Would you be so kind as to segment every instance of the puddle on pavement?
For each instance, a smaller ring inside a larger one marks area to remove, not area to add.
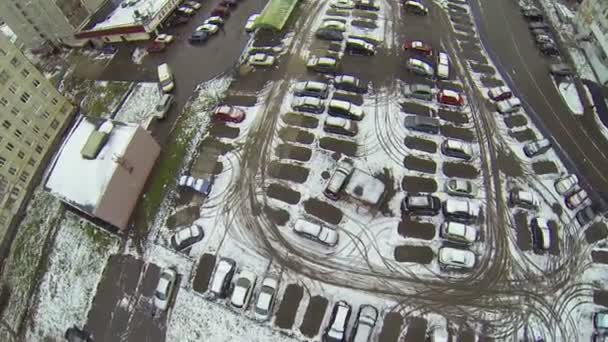
[[[229,126],[223,123],[214,123],[209,130],[210,134],[220,138],[224,138],[233,139],[239,136],[240,130],[239,128]]]
[[[275,319],[275,323],[279,328],[286,329],[291,329],[293,325],[296,314],[301,300],[303,296],[303,288],[295,284],[289,284],[286,288],[282,300],[276,313]]]
[[[266,194],[270,197],[284,202],[293,205],[297,204],[300,200],[301,196],[299,192],[298,192],[279,184],[273,183],[268,186],[266,190]]]
[[[505,151],[498,147],[497,152],[497,164],[502,171],[508,176],[513,177],[523,177],[523,171],[521,163],[517,157],[510,151]]]
[[[509,135],[514,138],[519,142],[525,142],[537,139],[536,135],[532,129],[528,128],[527,129],[519,131],[509,131]]]
[[[319,296],[313,296],[310,300],[306,311],[303,320],[300,330],[305,337],[312,338],[319,333],[320,327],[326,311],[328,303],[328,300],[323,297]]]
[[[401,262],[411,262],[423,264],[430,264],[434,257],[434,254],[431,248],[426,246],[415,246],[404,245],[400,246],[397,246],[394,251],[394,257],[396,261]]]
[[[405,157],[404,162],[404,166],[409,169],[414,171],[418,171],[428,173],[436,173],[436,164],[434,161],[420,158],[409,155]]]
[[[435,153],[437,150],[437,145],[434,141],[416,137],[414,136],[408,136],[404,139],[404,143],[409,149],[413,149],[431,153]]]
[[[481,82],[484,87],[497,87],[504,86],[504,82],[501,80],[494,78],[495,77],[482,76],[480,79]]]
[[[477,73],[493,75],[495,73],[495,69],[491,66],[486,64],[470,63],[471,68],[473,72]]]
[[[473,142],[475,140],[475,136],[473,131],[467,128],[458,127],[448,124],[444,124],[446,125],[441,125],[440,130],[441,134],[448,138],[452,138],[461,140],[469,142]]]
[[[389,312],[385,317],[382,325],[382,329],[378,340],[384,342],[397,342],[401,333],[402,329],[403,321],[403,317],[397,312]]]
[[[424,222],[419,222],[411,220],[407,217],[403,217],[398,226],[398,232],[401,236],[406,237],[410,237],[417,238],[425,240],[432,240],[435,236],[435,227],[432,223]]]
[[[592,251],[591,254],[593,262],[598,263],[608,264],[608,252],[604,251],[600,251],[598,250],[596,251]]]
[[[311,150],[300,146],[285,144],[280,144],[275,151],[275,152],[278,157],[282,159],[289,159],[306,162],[310,160],[312,152]]]
[[[557,167],[554,162],[548,161],[539,161],[541,162],[536,162],[532,164],[532,167],[534,171],[537,175],[543,175],[547,174],[558,173],[558,171]]]
[[[520,114],[505,116],[504,121],[508,128],[513,128],[519,126],[525,126],[527,125],[527,121],[526,117]]]
[[[443,110],[444,109],[439,109],[438,114],[440,118],[446,121],[459,125],[465,124],[469,122],[469,120],[466,114],[459,112]]]
[[[305,128],[315,128],[319,125],[319,120],[314,117],[290,112],[282,115],[282,120],[287,124],[293,126],[297,126]]]
[[[215,266],[216,259],[215,255],[205,253],[201,257],[197,267],[196,273],[194,278],[192,286],[194,290],[200,293],[204,293],[208,288],[208,284],[210,280],[213,270]]]
[[[285,141],[296,142],[304,144],[311,144],[314,140],[314,136],[312,133],[292,127],[282,127],[279,132],[279,137]]]
[[[446,176],[450,177],[454,177],[470,179],[474,179],[478,177],[479,172],[475,166],[469,164],[454,162],[443,162],[443,172]]]
[[[257,97],[255,96],[246,95],[228,94],[223,101],[225,103],[230,105],[237,106],[251,107],[256,105],[257,101]]]
[[[430,116],[433,112],[431,108],[424,105],[412,102],[402,102],[400,103],[401,107],[401,110],[406,113],[411,114],[415,114],[425,116]]]
[[[336,152],[338,152],[351,157],[356,156],[357,150],[357,144],[353,142],[349,141],[341,140],[329,137],[324,137],[319,140],[319,146],[324,149]]]
[[[427,325],[427,321],[423,318],[419,317],[413,317],[408,320],[407,330],[404,341],[407,342],[413,342],[424,341],[426,336]]]
[[[532,249],[532,239],[530,230],[528,228],[528,222],[527,215],[525,211],[518,211],[514,216],[515,225],[516,225],[517,244],[521,251],[527,251]]]
[[[590,244],[591,244],[604,239],[608,236],[608,231],[606,225],[600,222],[595,222],[597,223],[592,224],[585,232],[586,241]]]
[[[332,99],[342,100],[347,101],[359,106],[363,104],[363,97],[359,94],[349,93],[347,92],[337,91],[332,95]]]
[[[280,226],[285,226],[289,220],[290,218],[289,212],[285,210],[278,208],[274,208],[267,205],[266,204],[263,208],[264,213],[275,225]]]
[[[402,187],[404,191],[416,193],[429,193],[436,192],[438,187],[437,183],[434,179],[430,178],[411,176],[404,176],[402,182]]]
[[[287,164],[274,161],[270,163],[268,168],[268,172],[270,176],[275,178],[292,181],[298,183],[303,183],[306,181],[309,174],[309,170],[299,165]]]
[[[312,215],[328,223],[336,225],[342,220],[343,214],[338,208],[328,203],[315,198],[310,198],[304,202],[304,208],[307,213]]]
[[[194,221],[200,217],[200,209],[198,205],[194,205],[196,206],[191,206],[180,209],[168,218],[166,224],[169,229],[172,230],[178,227],[191,225]]]

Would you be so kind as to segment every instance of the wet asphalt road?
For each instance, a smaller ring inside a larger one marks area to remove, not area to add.
[[[608,177],[604,174],[608,164],[608,143],[598,130],[594,121],[589,119],[591,113],[587,110],[583,118],[571,114],[553,83],[547,69],[553,59],[543,56],[537,49],[527,28],[527,23],[522,16],[516,1],[507,0],[485,1],[474,0],[470,2],[475,17],[481,38],[495,64],[517,95],[524,100],[528,111],[545,136],[559,145],[558,151],[568,163],[572,171],[577,171],[582,178],[588,182],[587,188],[595,191],[608,188]]]

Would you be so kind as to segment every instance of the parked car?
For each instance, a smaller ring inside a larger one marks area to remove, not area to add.
[[[422,41],[418,40],[413,40],[411,41],[406,41],[403,46],[404,50],[408,50],[419,53],[427,57],[428,57],[432,56],[433,52],[432,47]]]
[[[307,68],[317,72],[326,73],[332,73],[337,71],[337,60],[333,57],[323,56],[325,57],[316,57],[312,56],[314,57],[309,58],[307,62]]]
[[[182,175],[179,179],[178,184],[181,186],[187,186],[200,193],[204,196],[208,196],[212,189],[212,183],[211,179],[207,179],[194,177],[186,175]]]
[[[259,14],[253,14],[248,18],[246,23],[245,26],[245,31],[247,32],[251,32],[255,30],[255,22],[259,16]]]
[[[528,24],[529,29],[548,29],[549,27],[549,25],[547,23],[543,22],[532,22]]]
[[[297,97],[292,100],[292,108],[297,111],[307,112],[312,113],[318,113],[316,114],[322,113],[325,109],[325,101],[318,98],[312,97]]]
[[[331,99],[329,103],[328,110],[328,115],[342,117],[352,120],[362,120],[364,113],[361,107],[355,105],[347,101]]]
[[[168,44],[172,43],[174,41],[174,37],[173,35],[165,34],[159,34],[155,37],[154,42]]]
[[[555,44],[553,39],[547,34],[537,34],[539,35],[535,35],[535,42],[540,45],[545,44]]]
[[[508,87],[504,86],[499,86],[501,87],[496,87],[489,89],[488,93],[488,97],[494,101],[503,101],[511,98],[513,95],[511,91]]]
[[[543,54],[551,56],[557,56],[560,54],[558,49],[556,45],[553,43],[545,43],[540,45],[540,49]]]
[[[434,75],[434,71],[432,67],[427,63],[419,59],[413,58],[409,58],[407,62],[407,69],[414,73],[422,76],[431,77]]]
[[[148,45],[147,44],[146,51],[150,53],[155,53],[164,51],[166,48],[166,44],[164,43],[154,41]]]
[[[348,181],[348,180],[354,169],[354,167],[351,163],[344,161],[340,161],[326,186],[324,191],[324,195],[330,199],[334,200],[338,200],[340,197],[341,191]]]
[[[209,37],[209,33],[205,31],[196,31],[192,33],[192,34],[189,38],[189,42],[193,44],[198,43],[203,43],[207,41]]]
[[[343,301],[338,301],[334,306],[327,326],[322,338],[323,342],[342,342],[346,341],[346,333],[347,325],[349,321],[351,313],[351,309],[350,305]]]
[[[407,0],[404,5],[406,12],[418,15],[427,15],[428,13],[428,9],[423,5],[420,2],[412,0]]]
[[[229,105],[220,105],[214,109],[213,114],[213,118],[217,120],[228,122],[238,123],[242,122],[245,118],[245,113],[243,109]]]
[[[545,34],[550,34],[549,29],[547,28],[533,28],[535,29],[530,29],[530,31],[532,35]]]
[[[548,151],[551,147],[551,142],[547,139],[540,139],[528,143],[524,145],[523,150],[526,156],[530,158],[543,154]]]
[[[449,56],[444,52],[440,52],[438,53],[437,64],[437,77],[442,79],[446,79],[449,78]]]
[[[354,2],[349,0],[335,0],[330,3],[330,7],[332,8],[339,9],[353,9],[355,6]]]
[[[218,6],[211,11],[210,15],[213,17],[215,16],[220,17],[223,19],[225,19],[229,17],[230,16],[230,12],[229,8],[222,6]]]
[[[510,204],[514,206],[518,206],[523,208],[536,210],[540,206],[540,202],[533,193],[519,189],[511,189],[509,196],[509,200]]]
[[[405,127],[414,130],[428,133],[435,134],[439,133],[440,122],[438,118],[424,116],[420,115],[409,115],[404,118],[404,123]]]
[[[404,213],[410,213],[414,215],[418,215],[433,216],[438,214],[441,208],[441,202],[439,198],[435,196],[431,195],[408,195],[404,199],[401,204],[401,208]]]
[[[368,304],[364,304],[360,306],[358,314],[354,325],[352,329],[351,338],[350,342],[371,342],[371,341],[378,317],[378,310],[374,307]]]
[[[187,249],[196,243],[202,240],[204,236],[204,232],[202,227],[194,223],[193,225],[183,228],[177,231],[171,238],[171,244],[174,249],[178,251],[182,251]]]
[[[473,156],[472,148],[470,144],[465,142],[453,139],[447,138],[449,139],[445,139],[441,145],[441,151],[444,155],[466,160],[470,160]]]
[[[334,86],[336,89],[353,92],[358,93],[367,93],[368,85],[357,78],[353,76],[347,75],[340,75],[334,78]]]
[[[346,30],[346,26],[345,22],[337,20],[332,19],[328,19],[323,21],[320,27],[322,29],[328,29],[335,30],[341,32],[345,32]]]
[[[219,27],[217,25],[209,23],[198,26],[195,30],[198,31],[208,32],[206,33],[210,36],[215,34],[219,31]]]
[[[530,222],[530,226],[532,235],[532,242],[535,250],[540,251],[544,251],[549,249],[551,242],[551,232],[549,227],[548,222],[545,218],[537,217],[533,217]]]
[[[363,40],[354,38],[347,38],[346,43],[345,52],[352,55],[356,55],[371,56],[375,54],[376,52],[375,46]]]
[[[471,269],[474,267],[476,260],[475,254],[471,251],[467,250],[458,249],[450,247],[440,247],[438,254],[438,259],[439,263],[442,268],[451,269]]]
[[[227,258],[222,257],[218,262],[215,267],[210,285],[210,292],[220,298],[224,298],[228,295],[228,291],[230,287],[231,281],[234,275],[236,268],[236,264],[234,260]]]
[[[304,82],[299,82],[295,84],[294,89],[294,96],[300,96],[317,97],[322,99],[326,99],[329,92],[329,88],[328,84],[322,82],[312,81],[302,81]]]
[[[311,240],[325,245],[331,247],[335,246],[338,242],[338,233],[337,231],[326,226],[321,224],[315,223],[302,219],[298,219],[295,224],[293,229],[295,233],[301,236]]]
[[[190,16],[194,15],[195,11],[191,8],[187,6],[181,5],[183,6],[179,6],[176,10],[176,13],[179,15],[186,16]]]
[[[585,226],[588,223],[594,220],[596,216],[595,210],[590,206],[586,206],[586,207],[578,211],[575,216],[577,221],[581,226]]]
[[[595,329],[599,332],[604,333],[608,333],[608,312],[607,310],[604,310],[596,312],[593,315],[593,325]]]
[[[527,19],[533,21],[542,21],[543,19],[543,15],[541,11],[535,8],[532,8],[522,11],[523,16]]]
[[[511,97],[509,99],[497,102],[497,109],[499,113],[506,114],[512,113],[518,111],[521,107],[521,101],[516,97]]]
[[[250,56],[249,55],[248,61],[250,65],[260,67],[269,67],[274,65],[275,61],[275,57],[269,54],[263,53],[256,53]]]
[[[588,196],[587,192],[583,189],[579,189],[579,190],[571,194],[566,197],[565,202],[568,208],[571,209],[575,209],[588,202]]]
[[[445,189],[447,193],[454,196],[469,197],[473,197],[477,196],[478,190],[477,186],[470,181],[469,180],[452,178],[453,179],[448,179],[445,183]]]
[[[335,117],[330,116],[325,119],[323,130],[327,132],[332,133],[348,136],[356,136],[358,132],[358,127],[357,123],[351,120],[343,118]]]
[[[480,214],[480,207],[478,204],[468,200],[460,199],[447,199],[442,206],[443,213],[446,219],[457,222],[470,224],[475,222],[478,218]]]
[[[261,321],[265,321],[270,317],[277,290],[278,285],[278,281],[271,277],[266,277],[262,282],[261,288],[259,293],[257,299],[254,310],[254,315],[256,320]]]
[[[378,11],[380,8],[375,2],[374,0],[356,0],[355,3],[355,9],[365,10],[370,11]]]
[[[441,224],[440,231],[440,237],[449,241],[457,243],[469,244],[473,243],[479,239],[479,231],[474,227],[459,222],[447,221]]]
[[[403,88],[402,92],[404,96],[409,97],[416,98],[429,101],[432,100],[433,96],[432,91],[432,87],[428,85],[424,84],[405,84]]]
[[[235,282],[234,287],[231,298],[231,305],[236,308],[242,309],[246,309],[248,305],[250,299],[257,279],[257,276],[252,271],[242,270],[238,276]]]
[[[344,34],[340,31],[335,29],[325,28],[319,28],[315,33],[315,35],[318,39],[330,41],[342,41],[344,38]]]
[[[578,177],[574,174],[570,174],[558,179],[554,184],[555,189],[558,194],[565,196],[573,192],[577,188],[578,182]]]
[[[221,18],[223,17],[217,16],[211,16],[204,21],[203,24],[212,24],[217,26],[220,27],[224,25],[224,19]]]
[[[171,27],[180,26],[185,24],[189,22],[189,21],[188,17],[186,17],[175,14],[176,15],[173,15],[166,21],[168,26]]]
[[[195,10],[197,10],[201,8],[201,4],[195,1],[189,0],[187,1],[185,1],[184,4],[185,5]]]
[[[170,268],[165,268],[160,272],[160,276],[154,293],[154,305],[157,309],[162,311],[166,310],[168,306],[175,288],[175,284],[177,279],[177,273],[174,269]]]
[[[238,3],[236,0],[221,0],[219,4],[221,6],[231,9],[229,8],[233,8],[237,7]]]
[[[563,63],[557,63],[555,64],[551,64],[549,67],[549,71],[552,75],[565,77],[572,76],[574,72],[573,71],[567,64]]]
[[[459,93],[453,90],[441,89],[437,95],[437,99],[439,103],[448,105],[459,106],[463,106],[464,104],[464,100],[463,96]]]

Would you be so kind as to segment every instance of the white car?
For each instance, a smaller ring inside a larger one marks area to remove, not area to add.
[[[154,42],[168,44],[174,41],[174,36],[167,34],[158,34],[155,39]]]
[[[194,9],[188,6],[179,6],[176,11],[188,16],[190,16],[194,15]]]
[[[557,180],[554,184],[555,189],[559,195],[567,195],[574,191],[575,190],[577,185],[578,185],[578,178],[575,174],[571,174]]]
[[[235,282],[234,287],[231,298],[231,303],[233,307],[246,309],[252,294],[256,282],[257,276],[253,273],[249,271],[243,270],[238,276]]]
[[[434,75],[434,71],[432,67],[427,63],[421,60],[414,58],[409,58],[407,62],[407,68],[414,73],[419,75],[424,76],[430,77]]]
[[[539,200],[534,195],[532,192],[526,191],[519,189],[512,189],[509,195],[509,201],[511,205],[518,206],[523,208],[535,210],[539,208],[540,204]]]
[[[160,276],[154,295],[154,304],[156,308],[163,311],[167,309],[170,300],[175,288],[175,284],[177,279],[177,272],[170,268],[166,268],[161,271]]]
[[[250,56],[248,59],[249,64],[255,66],[264,67],[268,67],[274,65],[275,61],[275,57],[271,55],[263,53],[254,53],[256,54]]]
[[[587,192],[583,189],[580,189],[580,190],[571,194],[567,197],[566,198],[565,202],[568,208],[571,209],[575,209],[586,203],[588,200],[588,196]]]
[[[335,246],[338,242],[338,232],[335,230],[320,224],[313,223],[309,221],[302,219],[298,219],[295,224],[293,229],[295,233],[309,239],[331,247]]]
[[[547,139],[540,139],[531,142],[524,145],[523,150],[526,156],[530,158],[540,155],[546,152],[551,148],[551,144],[549,140]]]
[[[470,160],[473,156],[473,152],[471,144],[458,140],[447,138],[441,145],[441,151],[444,155],[466,160]]]
[[[358,132],[358,127],[357,123],[352,120],[336,117],[332,117],[330,116],[325,119],[323,130],[327,132],[332,133],[348,136],[356,136]]]
[[[325,20],[321,25],[320,29],[330,29],[342,32],[346,31],[346,24],[340,21],[334,20],[328,19],[330,20]]]
[[[440,232],[440,236],[445,239],[451,241],[459,243],[470,244],[478,240],[479,236],[478,230],[475,227],[456,222],[446,221],[441,225]]]
[[[437,76],[440,78],[445,79],[449,78],[449,58],[446,52],[439,52],[438,56],[437,71]]]
[[[351,308],[349,304],[343,301],[338,301],[334,306],[331,314],[329,323],[326,329],[322,339],[324,341],[346,341],[346,333],[347,327],[351,313]]]
[[[378,316],[378,312],[376,308],[367,304],[365,304],[360,306],[359,312],[353,328],[352,329],[351,342],[370,342],[372,339],[373,332],[376,325]]]
[[[252,32],[255,28],[255,21],[259,16],[259,14],[253,14],[248,18],[246,23],[245,26],[245,31],[248,32]]]
[[[445,189],[448,194],[456,196],[469,197],[476,197],[478,192],[477,186],[468,180],[463,179],[459,179],[453,178],[455,179],[450,179],[446,181],[445,185]]]
[[[210,35],[212,35],[218,32],[219,28],[217,25],[209,23],[196,27],[196,31],[205,31]]]
[[[472,269],[475,264],[476,258],[474,253],[468,250],[457,249],[450,247],[443,247],[439,249],[438,256],[438,260],[441,266],[446,268],[465,269]]]
[[[184,2],[185,5],[195,10],[197,10],[201,8],[201,4],[198,2],[190,0]]]
[[[347,0],[335,0],[330,3],[330,7],[338,9],[352,9],[355,7],[355,3],[353,1]]]
[[[220,25],[221,27],[224,23],[224,19],[218,16],[213,16],[211,17],[210,17],[203,22],[203,24],[213,24],[219,27]]]
[[[512,97],[512,98],[502,101],[497,102],[497,111],[503,114],[508,114],[513,113],[517,111],[521,108],[521,101],[516,97]]]
[[[442,208],[444,215],[447,219],[463,223],[472,223],[476,221],[480,215],[481,207],[475,202],[470,200],[460,199],[452,199],[450,198],[444,201]]]
[[[256,320],[261,321],[267,320],[271,314],[273,303],[275,299],[278,283],[276,279],[272,278],[265,278],[262,283],[262,285],[259,293],[257,299],[255,306],[254,312]]]

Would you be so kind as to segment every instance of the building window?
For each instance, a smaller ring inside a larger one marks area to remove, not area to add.
[[[49,95],[49,93],[47,89],[42,89],[41,93],[45,96],[45,97]]]
[[[35,125],[33,128],[34,133],[38,134],[40,133],[40,129],[39,127]]]
[[[44,119],[48,119],[50,117],[50,113],[49,112],[45,110],[42,115],[42,116]]]
[[[17,85],[14,83],[13,83],[9,86],[8,90],[9,88],[9,90],[12,94],[16,94],[16,93],[18,89]]]
[[[46,132],[43,136],[44,140],[47,141],[50,139],[50,135],[47,133]]]
[[[13,107],[11,110],[11,112],[14,116],[18,116],[20,112],[20,111],[17,107]]]
[[[31,140],[26,138],[25,140],[25,144],[29,146],[32,146],[32,142]]]
[[[9,169],[8,173],[11,175],[15,175],[17,171],[16,168],[11,166]]]
[[[9,129],[11,126],[11,122],[7,120],[4,120],[2,125],[3,125],[4,128]]]
[[[20,61],[16,58],[18,57],[13,57],[10,62],[10,64],[14,67],[18,67],[20,65]]]
[[[19,178],[20,181],[24,183],[26,183],[29,177],[29,173],[24,171],[23,171]]]
[[[25,92],[21,95],[20,100],[24,103],[28,103],[28,102],[31,97],[29,93]]]
[[[51,122],[50,127],[55,130],[59,125],[59,121],[55,119]]]
[[[67,114],[69,111],[71,106],[70,105],[67,101],[61,108],[60,113],[63,114]]]
[[[16,129],[14,133],[14,134],[17,138],[21,138],[22,136],[22,132],[20,130]]]
[[[0,103],[2,106],[6,106],[8,105],[8,101],[7,99],[3,97],[4,98],[0,98]]]
[[[30,124],[30,120],[28,118],[24,117],[23,119],[22,117],[22,123],[27,126]]]
[[[2,49],[0,49],[0,55],[5,56],[8,54]]]
[[[33,78],[32,83],[34,86],[35,87],[39,87],[40,85],[40,81],[36,79],[34,79]]]
[[[17,155],[19,157],[17,158],[24,159],[25,155],[26,154],[22,151],[19,151]]]
[[[13,151],[14,147],[15,146],[11,143],[7,143],[6,148],[9,151]]]
[[[20,189],[16,186],[14,186],[11,191],[11,194],[14,196],[18,196],[20,192]]]
[[[30,158],[28,161],[28,165],[33,166],[31,167],[35,166],[36,160],[34,158]]]
[[[27,78],[30,74],[30,72],[26,69],[24,69],[21,71],[21,75],[25,78]]]
[[[56,105],[58,102],[59,101],[55,98],[54,97],[51,101],[52,106],[53,105]]]
[[[0,157],[0,167],[3,167],[5,165],[6,161],[7,160],[3,157]]]
[[[9,74],[6,70],[2,70],[0,73],[0,84],[5,85],[8,81],[10,79],[10,75]]]
[[[37,145],[35,149],[36,152],[40,154],[42,153],[43,149],[43,147],[39,145]]]

